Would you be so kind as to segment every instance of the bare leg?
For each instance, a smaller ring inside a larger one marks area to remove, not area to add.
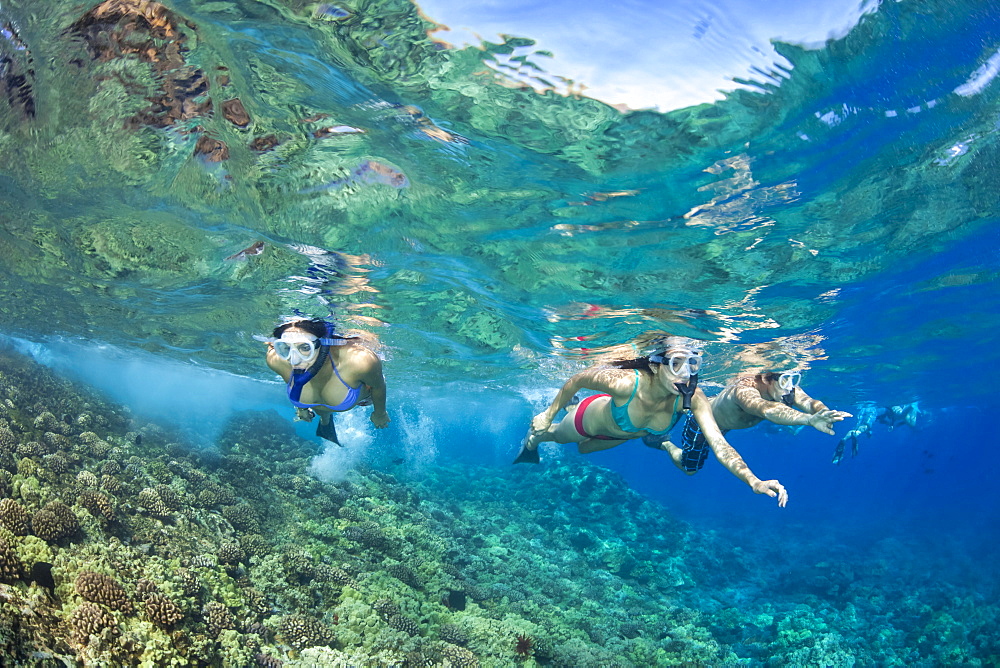
[[[610,440],[591,438],[586,438],[583,440],[578,441],[578,451],[582,454],[587,454],[612,448],[624,443],[629,439],[619,440]]]

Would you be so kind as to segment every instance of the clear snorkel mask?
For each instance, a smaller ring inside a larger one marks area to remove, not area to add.
[[[801,380],[801,373],[793,371],[787,371],[780,375],[777,382],[778,386],[782,393],[781,398],[782,402],[791,407],[795,405],[795,391]]]
[[[285,331],[279,338],[254,335],[254,339],[266,343],[271,343],[276,354],[283,359],[289,362],[293,367],[313,364],[324,346],[337,345],[342,345],[346,340],[334,338],[335,329],[332,323],[326,322],[326,337],[318,338],[307,332],[293,332]],[[293,324],[298,321],[291,321]]]
[[[306,364],[311,365],[319,354],[322,345],[316,337],[307,333],[293,332],[284,332],[281,337],[273,342],[273,348],[276,354],[290,363],[293,367]]]
[[[674,385],[682,397],[684,410],[691,410],[691,400],[697,387],[699,372],[703,361],[701,353],[687,348],[675,348],[658,353],[649,356],[650,362],[665,365],[673,375],[686,380],[686,382],[675,382]]]

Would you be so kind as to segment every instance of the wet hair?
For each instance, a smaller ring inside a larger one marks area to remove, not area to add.
[[[683,337],[671,336],[659,341],[661,348],[653,355],[664,355],[669,351],[673,349],[684,348],[696,351],[700,351],[695,340]],[[654,371],[652,365],[657,363],[650,361],[650,355],[638,358],[614,361],[609,363],[612,367],[623,369],[638,369],[653,375]]]
[[[766,383],[772,383],[777,382],[782,374],[781,372],[776,372],[770,371],[768,372],[762,372],[757,374],[757,377],[761,380]]]
[[[283,323],[275,328],[272,334],[273,338],[280,338],[283,333],[288,329],[294,327],[303,330],[319,339],[327,337],[327,322],[321,319],[313,319],[306,319],[294,320]],[[334,333],[331,338],[346,340],[353,340],[358,337],[344,337]]]
[[[649,356],[631,359],[613,361],[609,363],[611,367],[622,369],[637,369],[652,374],[654,373]]]

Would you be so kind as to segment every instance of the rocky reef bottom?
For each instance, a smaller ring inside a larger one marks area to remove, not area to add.
[[[616,475],[576,457],[529,473],[453,464],[430,466],[409,478],[373,468],[356,469],[345,482],[326,483],[308,475],[318,445],[296,437],[289,423],[270,411],[235,415],[212,450],[197,449],[169,430],[143,420],[10,351],[0,350],[0,664],[24,666],[386,666],[707,666],[998,665],[1000,608],[995,581],[985,585],[961,564],[914,563],[914,547],[889,537],[860,555],[824,535],[803,544],[757,534],[698,532],[632,490]]]

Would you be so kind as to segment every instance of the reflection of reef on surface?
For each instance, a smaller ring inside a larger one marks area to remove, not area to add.
[[[6,350],[0,353],[0,662],[25,666],[55,661],[118,665],[307,666],[490,666],[527,665],[572,667],[735,664],[741,660],[775,665],[974,664],[1000,651],[993,633],[1000,609],[948,584],[951,567],[970,577],[962,563],[910,565],[913,551],[893,540],[878,543],[870,556],[847,552],[830,538],[797,545],[784,534],[780,551],[763,534],[729,539],[697,533],[633,491],[618,476],[572,456],[529,474],[456,465],[432,468],[417,482],[365,467],[338,483],[323,483],[305,473],[319,446],[296,436],[289,423],[271,412],[235,414],[213,451],[193,451],[170,432],[143,421]],[[943,577],[926,579],[929,568]]]
[[[427,34],[434,27],[406,0],[359,4],[348,9],[296,0],[196,3],[173,7],[143,0],[108,0],[81,7],[39,0],[46,11],[0,16],[0,113],[0,152],[18,156],[3,168],[14,205],[32,225],[3,222],[2,267],[32,284],[11,288],[46,301],[74,301],[82,317],[66,317],[66,332],[102,338],[103,317],[148,276],[147,264],[120,262],[85,291],[64,277],[93,258],[67,242],[78,224],[99,231],[109,209],[123,216],[165,211],[200,234],[189,279],[159,286],[165,299],[183,303],[190,284],[206,286],[181,326],[186,348],[206,349],[205,340],[232,341],[232,331],[258,330],[261,322],[304,307],[279,291],[286,276],[273,271],[280,243],[298,243],[355,255],[377,253],[388,270],[371,280],[378,303],[360,309],[352,326],[368,327],[372,319],[397,325],[398,347],[421,351],[428,364],[489,377],[494,371],[478,363],[521,345],[547,356],[564,352],[547,342],[587,335],[590,348],[609,349],[642,335],[648,325],[595,317],[593,331],[543,319],[545,311],[585,301],[612,313],[633,308],[652,314],[677,308],[721,311],[732,317],[725,341],[760,338],[747,330],[777,327],[776,337],[813,330],[837,311],[825,295],[968,235],[996,209],[997,136],[988,109],[997,93],[994,85],[968,101],[947,97],[921,112],[927,151],[909,145],[905,117],[888,121],[878,109],[851,110],[835,124],[823,123],[815,107],[880,77],[887,33],[906,43],[920,42],[930,24],[964,15],[942,0],[923,4],[919,15],[906,5],[885,3],[849,34],[816,51],[775,44],[794,66],[780,87],[733,93],[721,102],[662,114],[646,110],[624,113],[591,99],[512,85],[497,73],[496,63],[534,47],[525,37],[468,49],[446,49]],[[826,145],[865,155],[867,126],[877,129],[885,148],[846,168],[827,157]],[[238,371],[260,366],[250,347],[234,348],[206,362]],[[260,238],[276,243],[226,274],[216,265]],[[37,318],[34,309],[6,298],[9,319],[17,328]],[[260,35],[239,37],[241,12],[269,28]],[[424,331],[426,303],[441,308],[441,330]],[[19,255],[28,255],[43,287],[24,273]],[[726,305],[754,290],[753,304]],[[719,339],[710,322],[702,338]],[[825,172],[819,192],[809,179]],[[966,2],[972,21],[982,9]],[[651,328],[669,327],[669,316]]]

